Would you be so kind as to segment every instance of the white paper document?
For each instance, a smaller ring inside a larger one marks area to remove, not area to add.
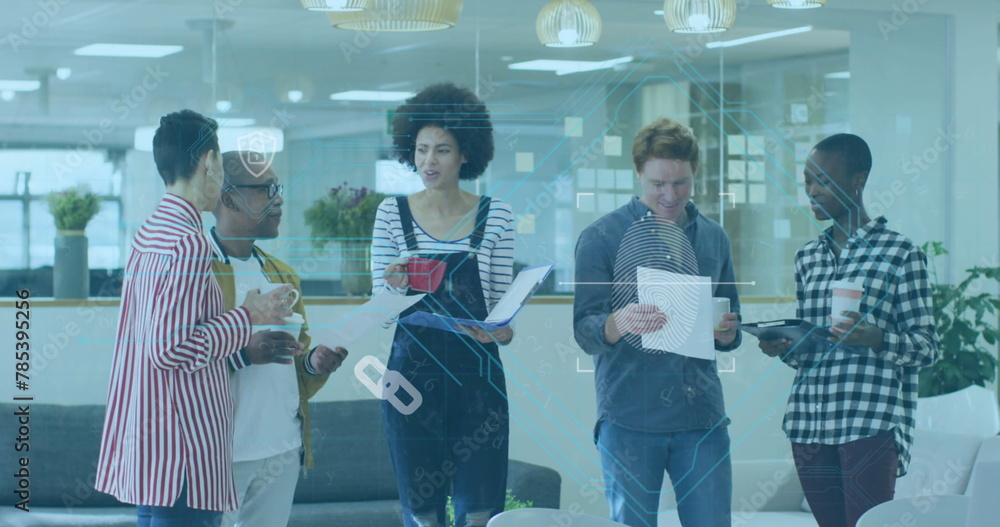
[[[455,326],[478,326],[487,331],[493,331],[510,324],[517,313],[528,301],[553,268],[555,264],[544,264],[538,266],[522,269],[504,294],[484,321],[450,317],[439,314],[422,311],[418,311],[402,319],[402,323],[429,327],[459,333],[463,333]]]
[[[700,359],[715,360],[714,337],[712,319],[712,286],[710,277],[686,275],[642,267],[637,268],[638,303],[655,305],[666,314],[667,324],[657,332],[642,335],[642,344],[644,348],[678,354]]]
[[[542,283],[554,266],[553,264],[548,264],[522,269],[518,274],[496,305],[488,315],[485,321],[491,323],[503,323],[511,320],[522,306],[532,295],[538,286]]]
[[[386,292],[380,292],[371,298],[368,302],[355,308],[343,319],[334,323],[311,326],[306,333],[311,337],[313,345],[323,345],[332,349],[338,346],[346,347],[359,339],[369,332],[383,328],[404,311],[423,298],[424,294],[407,296],[394,294]]]

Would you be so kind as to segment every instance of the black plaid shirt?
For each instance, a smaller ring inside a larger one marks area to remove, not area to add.
[[[898,476],[906,473],[912,441],[913,414],[916,406],[919,368],[933,364],[939,358],[939,346],[934,326],[932,296],[927,273],[925,254],[906,237],[885,228],[886,218],[880,217],[859,228],[847,241],[838,259],[831,250],[834,225],[801,249],[795,255],[795,278],[797,289],[797,317],[818,325],[829,325],[833,282],[839,280],[863,282],[865,289],[860,312],[867,322],[881,328],[884,333],[883,350],[876,352],[870,347],[838,345],[797,346],[781,359],[798,371],[786,410],[783,427],[790,440],[797,443],[842,444],[893,429],[899,453]]]

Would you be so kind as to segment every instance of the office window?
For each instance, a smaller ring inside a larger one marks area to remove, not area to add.
[[[703,214],[722,223],[730,238],[740,295],[746,297],[794,297],[794,253],[800,246],[817,237],[822,225],[813,219],[801,183],[805,160],[811,147],[827,135],[850,130],[847,120],[849,80],[831,75],[849,70],[847,55],[834,54],[819,58],[791,58],[742,65],[727,77],[724,91],[729,105],[725,118],[721,118],[712,90],[692,91],[693,107],[706,109],[702,114],[695,113],[690,123],[699,140],[702,162],[693,199]]]
[[[633,139],[641,128],[659,117],[669,117],[691,127],[699,139],[701,161],[692,196],[702,214],[722,223],[730,236],[741,296],[766,298],[793,296],[793,252],[818,234],[821,225],[801,212],[810,210],[800,187],[801,166],[809,148],[824,136],[849,130],[849,56],[844,46],[820,55],[781,54],[759,60],[736,60],[711,49],[683,73],[669,60],[661,65],[671,78],[630,76],[631,66],[603,75],[616,78],[587,84],[581,75],[572,87],[560,83],[574,76],[538,75],[545,88],[481,83],[478,87],[493,117],[495,150],[487,172],[474,181],[462,181],[461,189],[498,198],[510,204],[517,221],[515,260],[527,266],[556,261],[556,293],[572,293],[575,243],[582,229],[624,204],[640,191],[631,154]],[[384,157],[393,140],[384,114],[399,102],[377,104],[376,109],[358,102],[329,133],[313,139],[304,135],[289,141],[287,170],[299,183],[284,195],[288,238],[302,240],[296,250],[312,251],[308,229],[296,216],[332,186],[348,181],[350,186],[365,186],[392,194],[411,193],[423,189],[418,177]],[[335,262],[306,279],[335,281],[339,267]],[[459,68],[446,69],[435,81],[465,78]],[[421,79],[405,86],[414,90],[432,81]],[[720,94],[726,99],[720,113]],[[567,135],[566,122],[574,133]]]
[[[0,266],[7,268],[20,268],[23,251],[25,236],[24,230],[23,205],[16,201],[0,200],[0,217],[4,218],[5,227],[0,235]]]
[[[109,152],[97,151],[82,153],[67,149],[0,149],[0,215],[4,220],[6,227],[0,246],[0,269],[27,269],[53,265],[56,228],[46,198],[50,192],[63,190],[83,184],[102,198],[101,211],[89,223],[86,231],[89,243],[89,267],[94,268],[118,268],[122,266],[122,244],[123,236],[121,194],[121,173]]]

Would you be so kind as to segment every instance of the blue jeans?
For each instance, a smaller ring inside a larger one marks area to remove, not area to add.
[[[138,520],[137,527],[221,527],[223,512],[202,510],[189,508],[186,503],[187,499],[186,485],[182,490],[176,502],[171,507],[151,506],[141,505],[137,507],[137,516]]]
[[[670,477],[676,497],[678,513],[682,525],[686,527],[731,527],[732,472],[729,454],[730,441],[727,428],[666,433],[643,433],[622,428],[602,420],[596,433],[606,487],[606,495],[611,511],[611,519],[632,527],[656,527],[660,496],[665,469]]]

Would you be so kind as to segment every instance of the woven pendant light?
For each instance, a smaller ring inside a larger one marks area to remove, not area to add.
[[[463,0],[367,0],[365,10],[350,12],[332,12],[326,13],[333,27],[341,29],[380,32],[409,32],[447,29],[454,26],[458,21],[463,4]]]
[[[354,11],[360,11],[364,9],[367,0],[301,0],[302,6],[308,10],[317,11],[331,11],[335,12]]]
[[[768,0],[769,5],[777,8],[790,9],[805,9],[822,7],[826,2],[826,0]]]
[[[732,27],[735,21],[736,13],[736,0],[664,0],[664,17],[669,30],[679,33],[706,33],[726,31]]]
[[[552,0],[542,8],[536,20],[536,32],[540,42],[546,46],[553,47],[580,47],[593,45],[599,40],[602,29],[602,20],[596,7],[587,0]]]

